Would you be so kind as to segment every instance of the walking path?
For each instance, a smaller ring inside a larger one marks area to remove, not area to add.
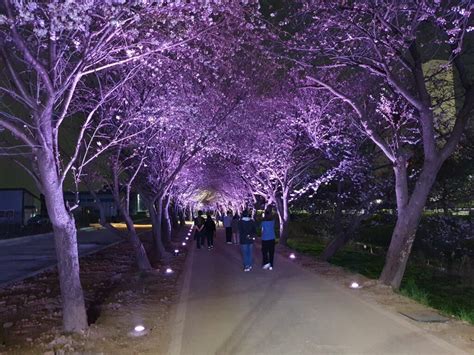
[[[4,286],[14,281],[18,281],[36,274],[49,267],[55,266],[57,261],[53,236],[52,232],[40,235],[12,239],[0,240],[0,287]],[[78,231],[78,248],[80,256],[86,255],[99,250],[122,239],[110,232],[105,230],[94,230],[90,231]]]
[[[219,228],[213,251],[190,249],[184,276],[181,296],[175,312],[176,316],[172,331],[172,337],[169,353],[173,355],[224,354],[427,354],[465,354],[462,350],[425,332],[401,316],[389,312],[356,296],[357,290],[345,289],[281,257],[276,257],[274,271],[260,269],[261,255],[254,251],[254,269],[250,272],[243,273],[238,245],[225,245],[223,230]]]

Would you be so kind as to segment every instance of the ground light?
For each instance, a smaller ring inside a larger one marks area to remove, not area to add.
[[[173,270],[171,268],[167,268],[165,272],[167,273],[165,274],[169,274],[173,273]]]
[[[133,330],[128,333],[130,337],[131,336],[134,337],[138,337],[143,336],[148,334],[148,332],[144,326],[142,325],[136,325]]]
[[[186,246],[186,243],[184,242],[181,243],[183,244],[181,245]]]
[[[186,237],[185,240],[189,240],[189,237]]]
[[[174,254],[175,256],[179,255],[179,250],[177,249],[174,250]]]
[[[289,256],[290,259],[296,259],[296,257],[294,253],[291,253]]]
[[[356,282],[352,282],[350,286],[351,288],[356,289],[360,288],[361,286]]]

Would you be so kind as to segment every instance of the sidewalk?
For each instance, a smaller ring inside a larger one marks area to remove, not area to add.
[[[52,233],[48,233],[34,236],[29,236],[11,239],[0,240],[0,288],[8,284],[34,275],[49,267],[56,266],[56,256],[53,235]],[[82,256],[101,249],[106,246],[123,240],[107,230],[82,230],[78,232],[78,245],[79,255]]]
[[[273,272],[260,269],[261,256],[255,251],[254,271],[243,273],[238,245],[225,245],[221,228],[213,251],[191,249],[185,272],[184,282],[180,301],[176,308],[176,317],[172,331],[172,341],[169,353],[173,355],[182,354],[379,354],[465,354],[462,350],[424,331],[402,317],[387,311],[356,296],[356,290],[344,289],[282,257],[277,257]]]

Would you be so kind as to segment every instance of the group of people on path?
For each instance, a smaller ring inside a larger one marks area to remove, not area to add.
[[[243,270],[246,272],[251,271],[253,266],[253,245],[257,236],[257,229],[261,228],[262,250],[262,268],[266,270],[273,270],[275,243],[275,215],[270,207],[266,209],[262,219],[255,221],[248,210],[244,210],[240,217],[236,212],[234,216],[230,210],[222,219],[225,230],[226,244],[240,244],[243,264]],[[209,211],[204,219],[202,211],[198,211],[198,215],[194,220],[194,238],[196,242],[197,249],[201,249],[204,245],[206,239],[208,248],[210,251],[214,246],[214,238],[216,234],[216,225]]]

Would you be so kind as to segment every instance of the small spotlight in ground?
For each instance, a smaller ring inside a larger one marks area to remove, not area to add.
[[[138,337],[143,336],[148,334],[148,332],[143,325],[136,325],[133,330],[128,333],[129,336],[134,337]]]
[[[173,270],[171,268],[167,268],[165,272],[167,273],[165,274],[169,274],[173,273]]]
[[[356,289],[360,288],[360,285],[356,282],[352,282],[350,286],[351,288]]]
[[[189,232],[188,235],[189,237],[191,234],[191,232]]]
[[[296,259],[296,257],[294,253],[291,253],[289,256],[290,259]]]
[[[186,237],[185,240],[189,240],[189,237]]]
[[[175,256],[179,255],[179,250],[177,249],[174,250],[174,254]]]
[[[184,242],[182,242],[182,246],[186,246],[186,243]]]

